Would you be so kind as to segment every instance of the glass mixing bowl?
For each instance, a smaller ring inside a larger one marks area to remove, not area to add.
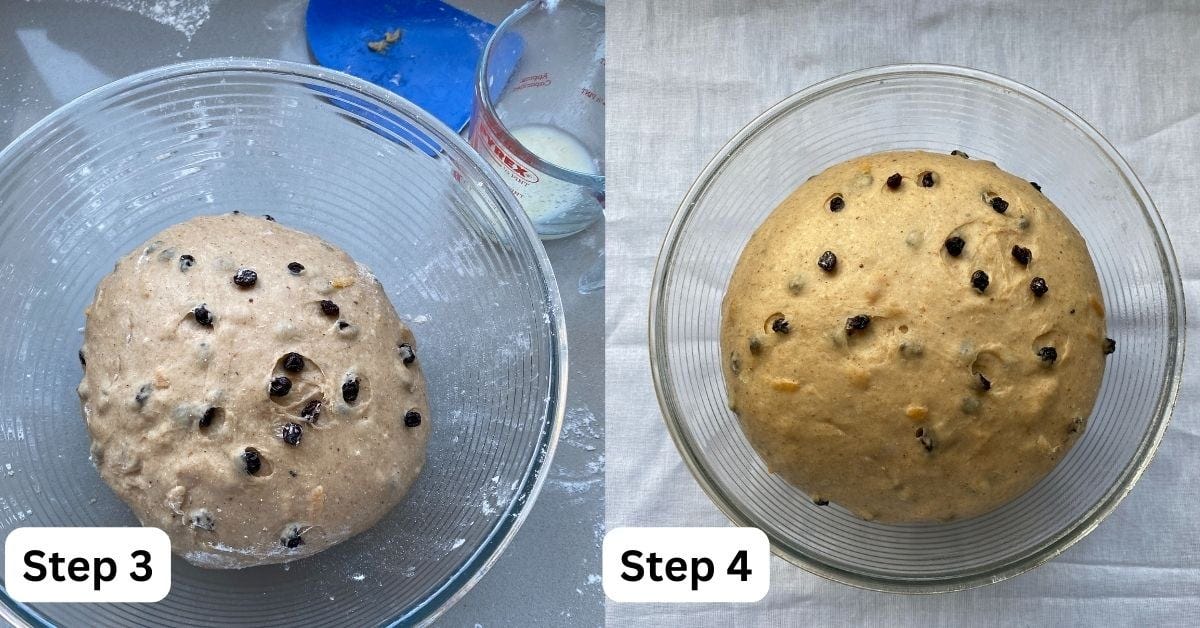
[[[172,593],[156,604],[21,604],[4,597],[0,612],[16,623],[81,625],[182,625],[200,622],[231,626],[422,623],[448,607],[482,576],[516,532],[537,495],[561,426],[566,378],[566,340],[558,292],[549,262],[527,218],[501,180],[458,136],[412,104],[380,88],[341,73],[289,62],[227,59],[180,64],[131,76],[84,95],[41,121],[0,153],[0,397],[0,462],[0,533],[21,526],[94,526],[139,525],[131,513],[104,484],[88,459],[89,439],[74,390],[82,374],[76,357],[84,313],[97,283],[119,257],[163,228],[197,214],[239,211],[273,215],[280,223],[322,236],[371,268],[418,339],[433,414],[427,464],[406,499],[372,529],[315,557],[289,564],[230,571],[204,570],[174,559]]]
[[[1117,152],[1082,119],[1052,99],[1016,82],[974,70],[944,66],[906,65],[863,70],[815,85],[781,102],[740,131],[705,169],[680,206],[660,255],[651,297],[650,351],[655,384],[666,423],[682,455],[709,496],[737,525],[759,527],[769,536],[775,553],[803,568],[838,581],[872,589],[913,593],[957,590],[997,582],[1050,560],[1093,529],[1124,497],[1149,462],[1165,430],[1178,390],[1185,346],[1181,279],[1163,225],[1146,191]],[[913,149],[947,153],[957,148],[1043,186],[1045,195],[1066,213],[1086,239],[1102,283],[1109,330],[1119,349],[1108,360],[1101,391],[1084,435],[1058,466],[1032,490],[997,510],[972,519],[942,524],[888,524],[864,521],[837,506],[819,507],[783,479],[769,474],[727,406],[718,345],[721,301],[736,261],[754,230],[783,199],[810,177],[839,162],[870,152]]]

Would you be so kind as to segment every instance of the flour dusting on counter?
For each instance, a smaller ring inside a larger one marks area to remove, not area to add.
[[[138,14],[180,32],[190,41],[199,28],[209,20],[211,13],[210,6],[217,0],[95,0],[96,4]],[[88,0],[79,0],[86,4]]]

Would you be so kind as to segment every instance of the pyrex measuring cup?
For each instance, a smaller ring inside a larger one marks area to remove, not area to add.
[[[580,231],[602,216],[604,196],[604,5],[586,0],[541,0],[525,4],[499,25],[487,44],[479,64],[475,90],[475,103],[469,126],[469,141],[505,179],[543,239],[563,237]]]

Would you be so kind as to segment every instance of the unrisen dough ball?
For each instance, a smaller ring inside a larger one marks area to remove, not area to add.
[[[721,344],[730,403],[768,468],[802,489],[819,505],[831,500],[865,518],[886,521],[943,521],[983,514],[1023,493],[1051,470],[1078,438],[1096,399],[1111,341],[1106,341],[1101,289],[1083,239],[1062,213],[1032,184],[1004,172],[989,162],[921,152],[894,152],[867,156],[836,165],[803,184],[769,216],[747,244],[733,274],[723,304]]]
[[[373,525],[403,497],[423,466],[429,421],[425,389],[410,330],[401,323],[380,284],[369,271],[329,243],[266,219],[237,214],[199,217],[168,228],[118,262],[113,272],[101,281],[88,312],[81,355],[86,371],[78,390],[92,441],[92,458],[101,475],[144,524],[165,529],[177,554],[202,567],[235,568],[289,561],[317,553]]]

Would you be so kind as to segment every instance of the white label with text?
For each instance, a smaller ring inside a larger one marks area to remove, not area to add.
[[[13,530],[5,540],[5,587],[11,597],[20,602],[156,602],[167,596],[171,586],[171,555],[169,538],[161,529],[150,527],[108,527],[86,528],[54,527],[26,527]]]
[[[770,583],[770,547],[766,535],[758,528],[616,528],[606,533],[602,552],[603,586],[606,596],[617,602],[756,602],[766,596]]]

